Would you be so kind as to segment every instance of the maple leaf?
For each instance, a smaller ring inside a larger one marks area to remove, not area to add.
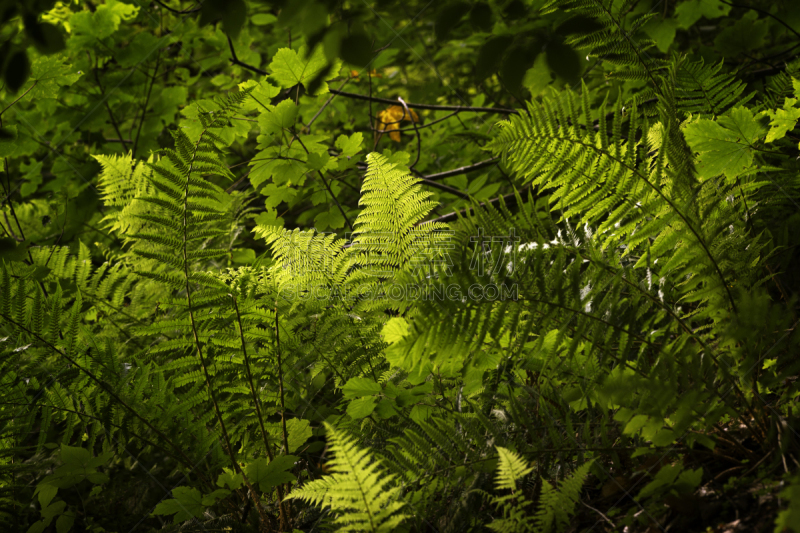
[[[390,138],[396,142],[400,142],[401,138],[399,125],[400,121],[412,121],[419,124],[419,118],[414,110],[409,109],[411,116],[410,118],[408,114],[403,106],[394,105],[377,113],[378,120],[377,127],[377,131],[381,133],[389,132]]]

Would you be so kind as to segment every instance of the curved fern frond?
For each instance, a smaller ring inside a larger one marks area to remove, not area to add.
[[[328,465],[335,473],[314,481],[294,490],[286,499],[301,499],[313,504],[330,508],[336,515],[335,523],[341,526],[339,531],[356,532],[390,533],[409,516],[401,513],[406,503],[400,500],[401,489],[394,485],[395,476],[386,473],[379,462],[370,456],[369,452],[356,446],[356,440],[326,422],[325,426],[329,441],[330,447],[334,457]]]

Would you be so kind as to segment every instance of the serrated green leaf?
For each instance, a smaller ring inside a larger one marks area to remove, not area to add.
[[[223,487],[227,486],[230,490],[235,490],[239,488],[244,484],[243,477],[240,473],[235,473],[228,469],[226,469],[223,473],[219,475],[216,483],[218,487]]]
[[[782,109],[771,110],[767,110],[763,113],[770,117],[770,129],[766,137],[765,142],[770,143],[782,138],[790,131],[794,129],[800,116],[800,108],[796,107],[798,100],[794,98],[786,98]]]
[[[286,421],[286,424],[288,435],[287,439],[289,448],[287,453],[292,453],[302,446],[312,435],[312,432],[309,420],[293,418]]]
[[[733,179],[753,163],[754,144],[767,130],[757,121],[749,108],[737,107],[729,112],[726,116],[719,117],[717,121],[702,119],[687,126],[685,132],[686,139],[692,149],[699,154],[698,172],[703,179],[723,175]]]
[[[349,136],[344,135],[340,135],[337,139],[335,143],[336,148],[340,150],[340,156],[347,157],[352,157],[360,151],[363,140],[363,134],[360,132],[356,132]]]
[[[231,494],[231,491],[226,489],[218,489],[213,491],[213,492],[202,497],[201,504],[205,506],[210,506],[214,505],[217,501],[226,497]]]
[[[199,490],[189,487],[176,487],[171,491],[174,498],[165,500],[159,503],[153,511],[152,515],[174,515],[173,523],[179,523],[194,518],[202,517],[205,507],[202,503],[202,496]]]
[[[710,20],[728,15],[730,11],[731,6],[719,0],[689,0],[678,4],[675,8],[675,15],[679,26],[685,29],[690,27],[703,17]]]
[[[287,88],[300,84],[306,85],[329,66],[322,47],[317,47],[312,54],[308,57],[306,48],[302,47],[299,53],[289,48],[281,48],[275,55],[269,66],[271,76],[281,87]],[[328,92],[327,84],[323,82],[315,94]]]
[[[36,98],[57,98],[60,87],[72,85],[81,77],[83,73],[74,67],[66,63],[67,59],[61,55],[53,55],[51,56],[42,56],[35,58],[31,67],[31,80],[35,85],[29,94],[29,97]]]
[[[286,471],[293,467],[298,458],[290,455],[279,455],[270,462],[265,458],[259,458],[251,462],[244,468],[244,472],[251,484],[259,486],[261,492],[266,492],[279,485],[285,483],[295,481],[297,477]]]

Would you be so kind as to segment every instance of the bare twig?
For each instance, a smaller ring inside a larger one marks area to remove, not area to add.
[[[188,14],[197,12],[201,10],[201,6],[200,6],[186,10],[178,10],[171,7],[167,5],[160,0],[153,0],[157,3],[164,8],[175,14]]]
[[[232,57],[230,60],[231,63],[242,67],[246,69],[262,75],[266,75],[269,73],[264,70],[249,64],[245,63],[238,59],[235,50],[234,46],[230,37],[228,36],[227,38]]]
[[[418,130],[414,117],[411,113],[407,104],[401,97],[398,97],[398,100],[402,105],[404,109],[404,119],[406,114],[413,125],[417,140],[417,153],[416,158],[413,164],[408,168],[413,169],[414,167],[419,161],[421,154],[421,136]]]
[[[479,170],[491,166],[496,165],[498,161],[498,158],[493,158],[470,165],[434,174],[424,176],[425,179],[429,181],[455,176]]]
[[[484,107],[459,106],[449,105],[439,105],[412,103],[408,102],[407,106],[411,108],[433,110],[442,110],[472,112],[480,112],[506,114],[519,114],[519,111],[512,109]],[[330,92],[334,94],[354,99],[384,103],[390,105],[397,105],[399,101],[385,98],[374,97],[331,89]]]
[[[354,232],[354,228],[341,205],[331,189],[326,179],[321,171],[317,171],[321,180],[336,204],[342,215],[346,223],[352,232]],[[309,151],[305,146],[299,136],[295,135],[295,137],[301,145],[308,155],[310,153]]]
[[[142,115],[133,145],[131,154],[134,159],[136,156],[136,151],[143,124],[145,120],[148,107],[158,69],[160,65],[160,55],[161,51],[159,48],[153,78],[151,81],[150,86],[147,93],[142,112]],[[121,134],[117,134],[121,137]]]
[[[16,99],[9,104],[1,111],[0,112],[0,117],[6,111],[20,100],[26,95],[35,87],[38,82],[38,80],[37,80],[22,94]]]
[[[420,222],[416,225],[421,225],[429,223],[450,222],[466,215],[474,210],[472,206],[461,210],[438,217],[433,219]],[[478,208],[489,205],[496,206],[502,201],[506,206],[514,206],[517,202],[517,197],[514,193],[510,193],[479,204]],[[519,191],[521,197],[522,190]]]

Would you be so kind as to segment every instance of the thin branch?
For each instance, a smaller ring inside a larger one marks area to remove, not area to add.
[[[145,121],[147,110],[155,81],[155,76],[160,65],[160,54],[161,50],[159,48],[153,77],[151,81],[150,86],[147,93],[142,112],[142,115],[133,145],[131,154],[134,159],[136,156],[136,151],[144,121]],[[118,133],[122,138],[121,134]]]
[[[520,114],[517,110],[501,108],[480,107],[445,105],[421,104],[408,102],[407,105],[411,108],[433,110],[446,110],[453,111],[476,112],[496,113],[505,114]],[[374,97],[353,93],[330,89],[331,93],[349,98],[382,103],[390,105],[398,105],[399,101],[385,98]]]
[[[108,112],[110,120],[114,129],[118,136],[117,142],[123,143],[123,150],[125,147],[125,143],[131,143],[134,141],[124,139],[118,124],[109,104],[108,100],[105,96],[105,91],[103,86],[99,79],[97,59],[95,58],[94,76],[101,93],[105,107]]]
[[[310,131],[311,126],[326,108],[332,101],[336,97],[333,94],[320,108],[310,121],[306,124],[306,128]],[[348,83],[350,79],[348,78],[339,86],[339,91]]]
[[[236,54],[234,46],[230,37],[228,36],[227,38],[232,57],[230,60],[231,63],[252,71],[259,74],[263,75],[267,75],[269,73],[267,71],[241,61]]]
[[[419,222],[417,225],[421,225],[431,223],[443,223],[450,222],[465,216],[474,210],[473,206],[438,217],[434,219]],[[517,202],[517,198],[514,192],[479,204],[478,207],[482,207],[490,205],[494,206],[498,204],[502,201],[504,205],[511,207],[515,206]],[[520,195],[524,189],[519,191]]]
[[[470,197],[469,193],[464,192],[457,189],[444,184],[429,180],[424,176],[414,169],[410,168],[411,171],[421,180],[422,184],[429,186],[460,197],[465,199],[469,199]]]
[[[407,104],[401,97],[398,97],[398,100],[402,105],[404,109],[404,113],[403,118],[407,115],[412,124],[413,125],[417,140],[417,151],[416,158],[413,164],[409,165],[409,169],[413,169],[419,161],[421,154],[421,136],[418,130],[414,117],[411,113]]]
[[[446,178],[479,170],[488,167],[496,165],[498,161],[498,158],[493,158],[470,165],[434,174],[423,176],[428,181]]]
[[[351,232],[355,231],[353,226],[346,214],[343,208],[334,194],[329,185],[322,172],[318,170],[317,172],[324,185],[330,194],[336,204],[349,228],[350,228]],[[308,155],[310,154],[309,150],[305,146],[299,136],[295,134],[295,137],[301,145]]]
[[[160,0],[153,0],[157,3],[164,8],[175,14],[187,14],[194,13],[200,11],[202,7],[200,6],[191,9],[185,10],[178,10],[170,7],[164,3]]]
[[[0,112],[0,116],[1,118],[2,114],[15,104],[26,95],[35,87],[38,82],[38,80],[37,80],[21,95],[16,99],[13,101],[1,111]]]
[[[248,383],[253,400],[265,447],[268,458],[272,463],[273,455],[269,441],[267,432],[265,428],[259,400],[255,387],[250,366],[250,362],[246,347],[246,343],[243,329],[243,325],[237,301],[236,296],[231,294],[233,305],[236,315],[236,319],[240,335],[240,340],[246,371]],[[277,488],[279,497],[278,502],[280,518],[280,522],[285,527],[287,519],[287,515],[285,511],[283,487],[280,484]]]

